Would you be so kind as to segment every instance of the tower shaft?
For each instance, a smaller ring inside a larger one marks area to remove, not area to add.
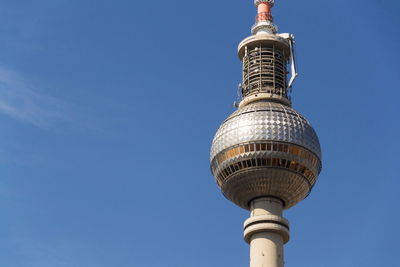
[[[244,226],[244,237],[250,246],[250,267],[283,267],[284,265],[283,245],[289,240],[289,230],[288,221],[282,217],[283,204],[280,199],[263,197],[253,200],[251,203],[251,211],[250,218],[245,221]]]
[[[284,267],[283,254],[283,244],[282,237],[278,234],[270,232],[264,232],[256,234],[252,237],[250,245],[250,267]]]

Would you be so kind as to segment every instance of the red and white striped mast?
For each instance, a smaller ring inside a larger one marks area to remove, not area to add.
[[[256,17],[256,23],[252,28],[252,33],[255,34],[261,34],[265,33],[270,34],[275,34],[277,31],[277,27],[273,23],[272,8],[274,5],[274,0],[255,0],[254,2],[258,10],[258,13]]]

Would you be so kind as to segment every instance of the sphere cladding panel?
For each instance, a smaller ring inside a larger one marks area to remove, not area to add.
[[[278,141],[296,144],[310,150],[321,159],[321,151],[319,141],[315,132],[309,123],[305,118],[292,108],[278,103],[270,102],[257,102],[248,105],[236,111],[225,120],[218,130],[214,138],[210,156],[211,160],[221,151],[232,146],[247,142],[265,140]]]

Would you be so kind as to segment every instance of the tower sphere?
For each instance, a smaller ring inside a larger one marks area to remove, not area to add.
[[[310,192],[316,181],[321,169],[321,151],[318,137],[308,121],[290,106],[272,101],[260,100],[248,104],[238,109],[225,120],[218,130],[213,140],[210,158],[212,172],[224,195],[230,200],[244,209],[250,209],[250,201],[260,197],[273,197],[281,200],[285,209],[292,207],[306,197]]]

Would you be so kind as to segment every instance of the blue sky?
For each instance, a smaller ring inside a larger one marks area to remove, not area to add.
[[[219,124],[234,110],[232,105],[241,76],[241,66],[236,54],[236,46],[248,33],[256,14],[252,1],[143,1],[2,0],[0,4],[0,180],[0,267],[152,267],[156,266],[195,267],[248,266],[249,249],[242,238],[242,223],[249,214],[232,204],[221,195],[209,171],[209,150],[212,138]],[[286,266],[307,267],[397,266],[397,260],[400,217],[398,203],[400,182],[397,168],[399,155],[399,106],[400,58],[399,51],[400,4],[398,0],[276,1],[274,13],[280,31],[296,34],[299,75],[293,94],[294,107],[308,118],[319,134],[323,150],[324,166],[318,183],[310,197],[284,214],[291,222],[291,240],[285,248]]]

